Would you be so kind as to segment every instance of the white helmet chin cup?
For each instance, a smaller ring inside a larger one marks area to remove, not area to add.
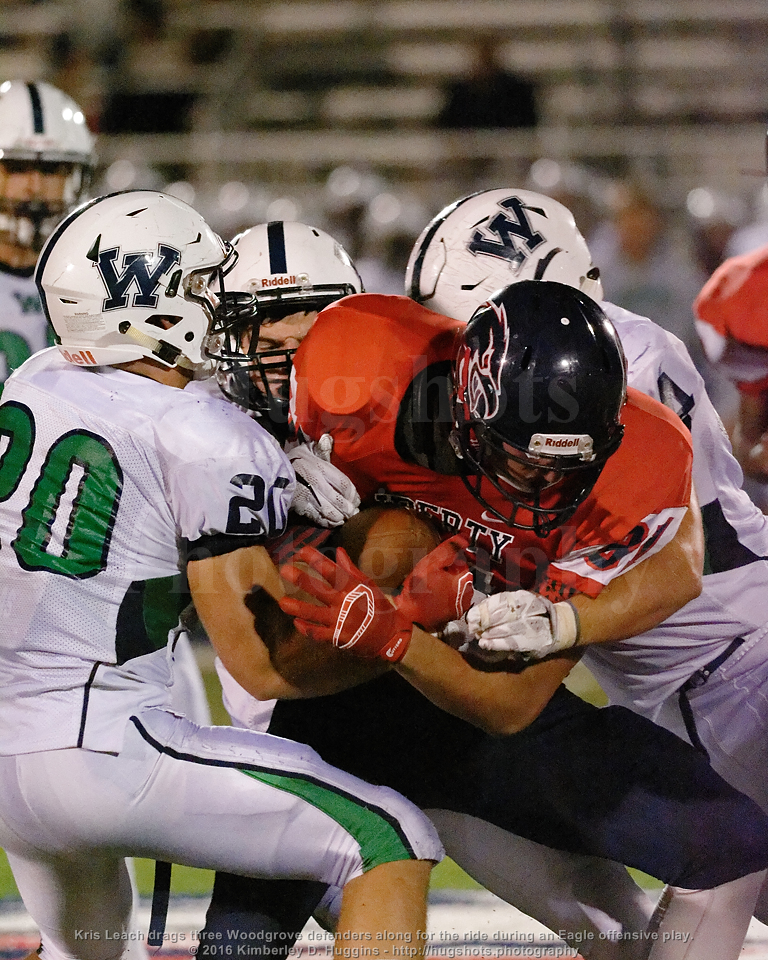
[[[138,190],[103,196],[81,206],[60,223],[44,246],[34,273],[45,311],[57,335],[58,347],[67,360],[82,365],[115,364],[148,357],[170,366],[196,367],[206,361],[205,345],[219,300],[211,276],[229,261],[232,249],[219,238],[193,208],[173,197],[158,192]]]
[[[467,323],[478,306],[503,287],[522,280],[541,280],[556,281],[576,288],[598,302],[603,299],[602,285],[587,246],[569,210],[557,201],[535,192],[510,188],[487,190],[465,197],[446,207],[425,227],[412,250],[406,272],[405,294],[435,311]]]
[[[234,238],[233,245],[238,253],[238,260],[228,277],[228,290],[253,294],[263,314],[269,319],[270,308],[286,313],[294,305],[296,312],[317,309],[344,296],[364,291],[362,281],[350,257],[341,245],[324,231],[302,223],[289,221],[274,221],[252,227]]]

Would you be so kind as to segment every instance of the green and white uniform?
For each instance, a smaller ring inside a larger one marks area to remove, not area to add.
[[[53,344],[53,332],[43,312],[38,291],[32,276],[10,270],[0,263],[0,394],[4,382],[10,374],[34,353]]]
[[[370,786],[327,765],[308,747],[252,731],[201,727],[170,711],[175,630],[164,648],[147,654],[141,645],[177,621],[172,601],[184,548],[221,553],[274,536],[284,528],[295,482],[289,462],[265,430],[232,405],[109,367],[79,368],[66,362],[54,348],[34,356],[7,383],[0,412],[0,748],[0,846],[7,850],[24,902],[43,933],[44,957],[89,956],[76,930],[101,931],[101,944],[90,948],[95,957],[121,956],[125,943],[117,939],[111,953],[102,932],[126,930],[131,904],[123,857],[135,855],[257,876],[302,877],[342,884],[377,864],[400,859],[440,859],[441,849],[433,829],[416,808],[389,789]]]

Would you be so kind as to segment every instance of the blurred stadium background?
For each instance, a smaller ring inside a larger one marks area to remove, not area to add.
[[[2,0],[0,7],[0,78],[48,79],[77,99],[99,137],[98,192],[136,186],[163,187],[193,202],[223,235],[269,218],[302,219],[340,234],[354,256],[397,260],[398,238],[415,234],[442,205],[477,188],[513,184],[569,196],[585,234],[607,212],[616,180],[641,181],[681,223],[718,219],[737,226],[760,213],[768,91],[768,5],[762,0],[521,0]],[[478,42],[494,48],[499,69],[509,71],[533,91],[534,113],[483,126],[480,109],[470,130],[457,128],[443,114],[452,84],[470,76]]]

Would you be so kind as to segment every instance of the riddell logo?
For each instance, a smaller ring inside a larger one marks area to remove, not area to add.
[[[566,452],[570,454],[578,454],[581,460],[590,461],[594,458],[592,438],[588,435],[562,434],[534,434],[529,444],[528,451],[538,456]]]
[[[282,286],[297,286],[297,277],[294,275],[280,275],[267,278],[263,278],[261,281],[262,288]]]
[[[548,447],[560,448],[577,447],[578,445],[578,439],[574,438],[556,438],[548,438],[544,441]]]
[[[89,351],[85,350],[73,353],[67,350],[62,350],[62,354],[67,361],[79,365],[98,365],[93,356]]]

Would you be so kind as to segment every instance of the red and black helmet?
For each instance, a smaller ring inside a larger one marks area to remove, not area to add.
[[[598,304],[573,287],[551,281],[521,281],[502,289],[477,309],[462,334],[454,369],[454,447],[465,463],[467,487],[486,509],[510,525],[546,536],[569,518],[590,493],[608,458],[617,450],[623,435],[620,413],[626,394],[625,358],[616,331]],[[512,506],[501,508],[498,493]]]

